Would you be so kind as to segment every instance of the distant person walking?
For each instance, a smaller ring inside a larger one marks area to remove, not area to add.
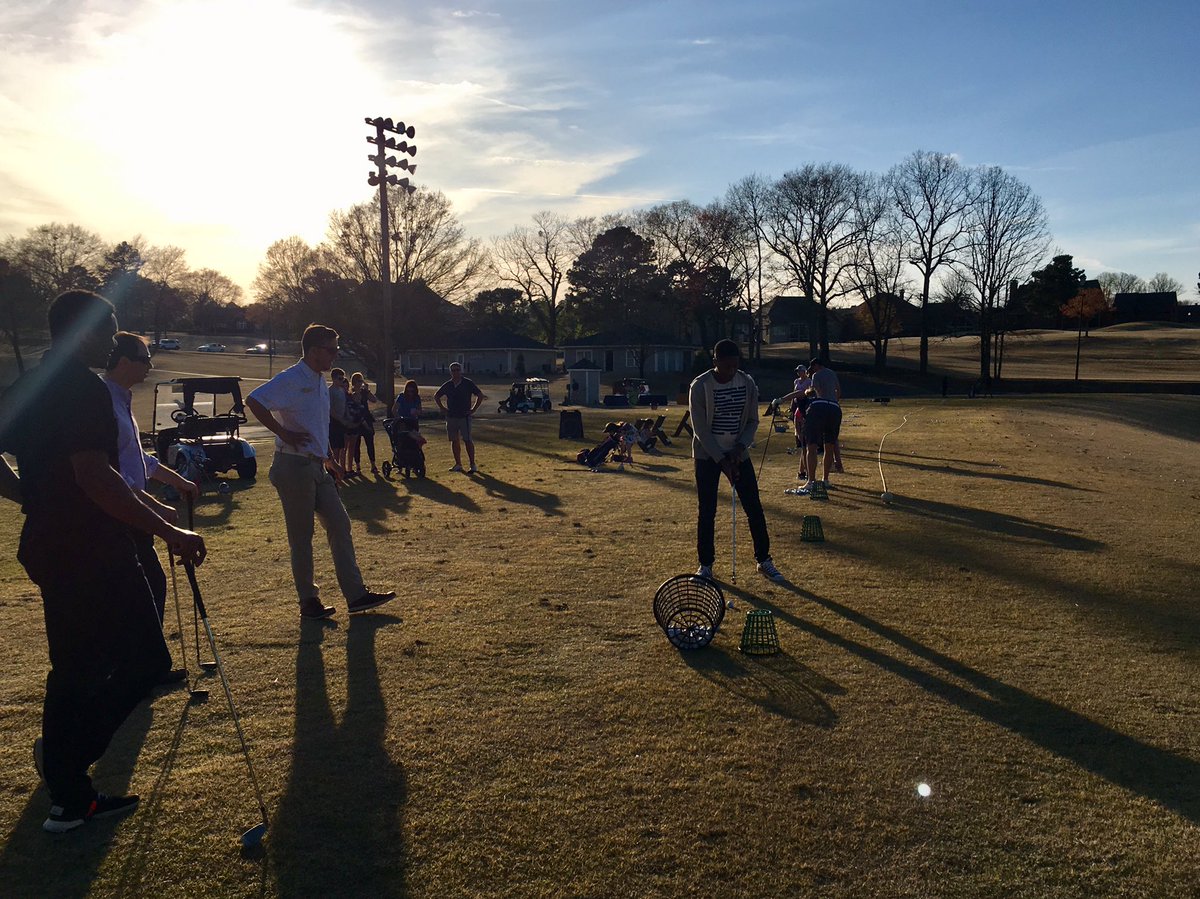
[[[363,583],[353,543],[349,518],[337,490],[335,478],[340,482],[343,471],[332,458],[329,441],[330,421],[330,391],[323,374],[330,370],[338,352],[338,331],[315,323],[305,329],[302,339],[303,358],[251,392],[245,403],[257,419],[276,435],[274,456],[269,477],[278,494],[283,509],[290,550],[292,572],[302,617],[319,619],[331,616],[336,610],[323,604],[314,578],[312,545],[315,517],[320,519],[329,544],[339,585],[351,615],[373,609],[395,598],[395,592],[371,593]]]
[[[471,436],[471,418],[484,399],[484,395],[473,381],[463,376],[461,363],[453,362],[449,368],[451,378],[439,387],[434,397],[436,403],[446,417],[447,434],[452,446],[454,464],[449,470],[453,472],[462,472],[460,440],[466,447],[469,463],[468,473],[477,473],[474,443]]]
[[[328,432],[328,440],[332,457],[344,475],[349,473],[347,454],[348,435],[360,424],[350,416],[348,407],[349,389],[345,371],[335,366],[330,372],[331,382],[328,386],[329,413]]]
[[[141,336],[122,330],[115,335],[113,349],[108,358],[104,380],[110,394],[118,433],[118,460],[121,475],[140,500],[171,524],[177,524],[177,513],[173,507],[160,502],[147,492],[147,481],[152,480],[168,485],[194,501],[199,495],[198,485],[180,475],[143,450],[137,421],[132,412],[132,388],[145,381],[153,365],[146,340]],[[154,546],[154,537],[151,533],[136,531],[133,536],[142,568],[152,592],[160,624],[163,622],[167,589],[167,579]],[[186,671],[180,669],[167,677],[174,680],[186,679]]]
[[[723,473],[737,493],[749,524],[759,573],[772,580],[781,582],[784,578],[771,559],[769,533],[760,499],[754,467],[748,453],[759,424],[757,386],[750,376],[740,371],[740,349],[732,340],[723,339],[714,346],[714,368],[700,375],[691,383],[689,391],[689,414],[694,431],[692,446],[698,502],[697,531],[698,575],[711,578],[715,555],[714,531],[719,481]]]
[[[132,534],[139,531],[164,538],[180,558],[199,566],[207,552],[201,536],[175,527],[142,501],[118,472],[118,427],[109,390],[89,368],[103,368],[112,354],[117,327],[112,305],[93,292],[73,290],[56,297],[47,313],[51,345],[40,364],[25,374],[7,391],[0,407],[0,450],[15,454],[20,476],[0,456],[0,495],[22,503],[24,518],[17,557],[41,593],[51,669],[46,681],[41,737],[34,743],[34,762],[50,793],[51,808],[42,829],[58,834],[81,826],[90,820],[134,811],[138,796],[106,796],[95,791],[87,770],[103,755],[121,723],[170,668],[170,658]]]

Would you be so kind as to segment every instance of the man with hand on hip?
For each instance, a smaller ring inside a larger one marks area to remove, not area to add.
[[[447,433],[452,446],[454,462],[451,472],[462,472],[460,438],[467,448],[469,464],[468,473],[476,473],[475,448],[471,436],[471,417],[483,401],[484,395],[473,381],[464,377],[461,363],[453,362],[449,368],[451,379],[441,385],[435,394],[434,400],[446,417]]]
[[[363,583],[354,548],[349,517],[336,488],[344,473],[329,455],[330,397],[324,374],[331,369],[339,351],[339,333],[326,325],[310,324],[302,334],[303,359],[250,392],[245,403],[257,419],[275,435],[275,455],[268,477],[280,496],[289,543],[292,572],[302,618],[321,619],[334,615],[334,607],[323,605],[314,578],[312,545],[315,516],[320,518],[329,544],[339,585],[351,615],[381,606],[395,598],[395,592],[376,593],[368,590]]]

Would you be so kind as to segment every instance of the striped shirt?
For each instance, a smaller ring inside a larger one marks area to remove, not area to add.
[[[723,449],[728,450],[733,448],[742,429],[743,414],[747,397],[747,385],[746,380],[739,371],[728,384],[712,383],[713,408],[711,432]]]

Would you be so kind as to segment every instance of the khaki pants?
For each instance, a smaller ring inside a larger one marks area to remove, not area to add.
[[[333,479],[321,462],[315,458],[276,452],[268,478],[279,494],[283,509],[290,550],[292,572],[299,601],[319,597],[319,589],[314,580],[312,543],[314,532],[314,518],[319,517],[326,533],[340,589],[348,601],[358,600],[366,591],[357,562],[351,534],[350,521]]]

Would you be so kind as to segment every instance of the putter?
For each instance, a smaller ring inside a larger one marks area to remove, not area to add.
[[[219,674],[228,705],[235,727],[261,816],[261,822],[242,832],[240,840],[244,849],[253,849],[260,845],[269,825],[268,815],[261,791],[252,763],[248,747],[224,669],[217,648],[214,634],[209,622],[195,573],[195,568],[191,562],[184,560],[183,564],[193,593],[194,606],[200,619],[203,623],[216,669]]]
[[[207,661],[201,659],[199,628],[199,620],[195,604],[193,605],[194,644],[198,666],[205,671],[213,671],[217,666],[216,661]],[[188,530],[194,531],[194,502],[190,494],[187,498]]]
[[[186,643],[182,628],[182,617],[177,584],[176,565],[173,552],[168,546],[168,555],[172,589],[176,611],[182,662],[184,669],[187,670]],[[195,682],[191,680],[189,671],[189,699],[205,703],[210,695],[207,689],[196,688]]]

